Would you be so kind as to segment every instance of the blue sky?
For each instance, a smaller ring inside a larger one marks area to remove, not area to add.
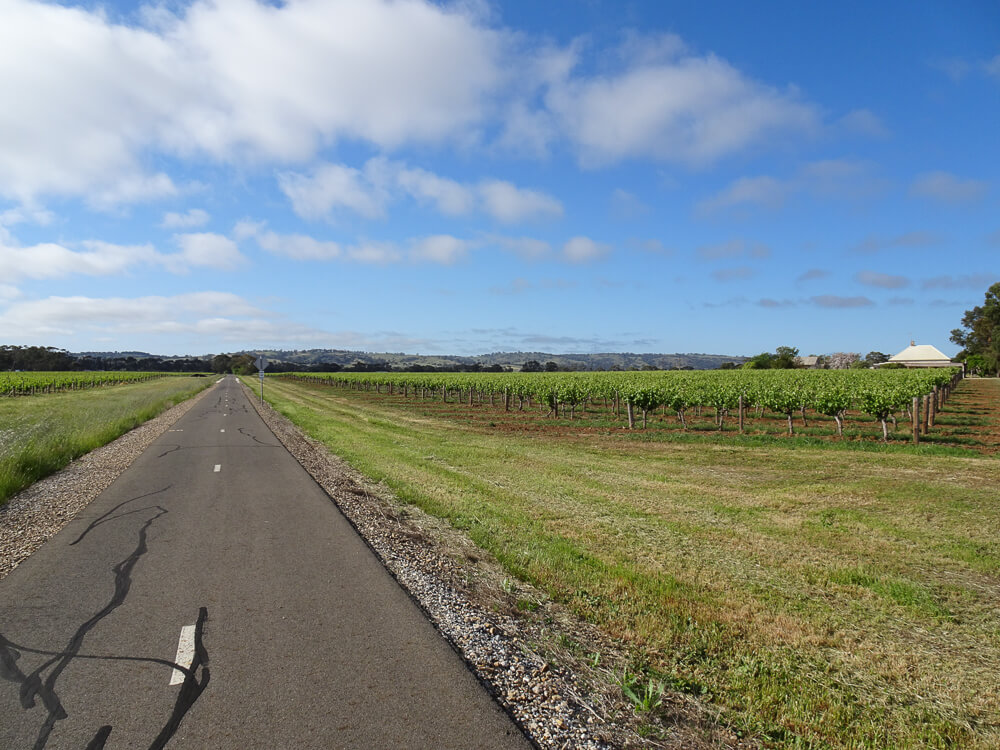
[[[613,2],[601,0],[526,2],[335,0],[63,4],[0,0],[0,343],[183,354],[266,348],[332,348],[471,355],[500,350],[755,353],[788,344],[804,353],[899,351],[913,339],[955,354],[947,335],[1000,277],[1000,11],[996,2]]]

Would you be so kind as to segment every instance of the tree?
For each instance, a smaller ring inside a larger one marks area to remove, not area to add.
[[[529,360],[524,363],[521,370],[523,372],[539,372],[543,371],[541,364],[535,360]]]
[[[950,340],[964,349],[959,355],[959,359],[967,360],[970,355],[979,355],[988,370],[1000,377],[1000,282],[996,282],[986,291],[984,304],[966,311],[961,322],[962,327],[951,332]]]
[[[555,372],[559,370],[559,367],[557,363],[553,361],[547,361],[544,368],[546,372]]]
[[[783,346],[778,346],[775,351],[775,356],[772,365],[773,369],[794,369],[796,365],[795,360],[799,353],[798,348]]]
[[[861,359],[859,353],[837,352],[830,355],[828,361],[829,369],[848,369]]]
[[[745,362],[743,366],[744,369],[770,369],[773,367],[774,355],[768,352],[763,352]]]
[[[226,373],[230,371],[232,359],[228,354],[218,354],[213,357],[211,363],[212,372],[218,374]]]
[[[876,351],[870,351],[865,357],[863,361],[867,367],[871,368],[887,362],[889,359],[889,355]]]
[[[256,373],[255,358],[249,354],[242,354],[232,357],[231,362],[231,369],[234,374],[241,375],[251,375]]]

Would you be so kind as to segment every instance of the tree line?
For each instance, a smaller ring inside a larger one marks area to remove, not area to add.
[[[88,355],[77,355],[54,347],[1,345],[0,350],[0,371],[120,371],[153,372],[211,372],[211,358],[188,357],[184,358],[138,357],[127,355],[116,357],[103,357]]]

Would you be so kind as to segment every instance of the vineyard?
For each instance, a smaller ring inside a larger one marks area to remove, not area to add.
[[[76,372],[32,372],[0,372],[0,396],[20,396],[33,395],[133,383],[145,382],[156,378],[163,377],[163,373],[147,372],[131,372],[127,371],[115,372],[96,371]]]
[[[654,418],[674,420],[679,429],[703,429],[706,415],[711,419],[710,429],[745,431],[749,420],[778,415],[787,426],[787,434],[795,434],[797,418],[807,428],[810,416],[830,424],[831,433],[842,437],[848,414],[864,415],[880,424],[882,440],[889,439],[889,422],[897,429],[900,418],[908,420],[914,440],[934,426],[935,418],[961,377],[955,368],[916,370],[771,370],[496,374],[290,373],[278,377],[416,399],[489,406],[509,412],[541,407],[546,416],[619,421],[624,426],[646,428]]]

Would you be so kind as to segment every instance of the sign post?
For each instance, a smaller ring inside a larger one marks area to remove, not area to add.
[[[263,407],[264,400],[263,398],[264,392],[264,373],[269,363],[263,355],[259,355],[254,363],[258,370],[260,382],[260,402]]]

